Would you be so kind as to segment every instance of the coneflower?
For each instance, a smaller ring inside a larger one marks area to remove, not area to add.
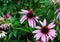
[[[40,23],[42,27],[38,26],[36,26],[34,27],[39,29],[32,32],[33,33],[37,34],[33,37],[36,38],[36,41],[41,40],[40,41],[44,42],[48,42],[49,39],[53,40],[56,36],[57,35],[55,30],[51,28],[55,27],[55,26],[54,22],[50,23],[47,27],[46,24],[46,20],[45,18],[43,22],[40,21]],[[41,38],[42,39],[40,39],[40,38]]]
[[[28,10],[21,10],[23,11],[18,13],[24,14],[20,20],[21,24],[27,19],[28,19],[28,23],[30,27],[34,27],[36,24],[36,22],[38,22],[37,18],[38,20],[38,16],[35,16],[33,13],[32,9]]]

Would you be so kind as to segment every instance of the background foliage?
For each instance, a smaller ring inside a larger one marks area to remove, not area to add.
[[[54,4],[49,1],[51,0],[0,0],[0,15],[1,17],[3,13],[5,16],[6,13],[10,13],[11,17],[11,19],[9,20],[5,20],[4,24],[5,23],[11,23],[12,24],[9,29],[8,32],[7,36],[4,38],[0,38],[0,42],[35,42],[35,39],[33,37],[32,31],[36,29],[29,27],[28,23],[27,22],[26,20],[23,24],[20,24],[20,20],[22,16],[22,15],[18,13],[19,11],[20,13],[21,9],[28,9],[32,8],[34,12],[35,15],[39,16],[40,19],[38,20],[43,20],[45,17],[47,20],[47,24],[53,21],[57,22],[56,23],[56,27],[55,28],[57,32],[57,36],[54,40],[53,42],[60,42],[60,27],[59,29],[60,25],[59,21],[60,23],[60,21],[56,20],[56,14],[54,13],[56,9],[60,7],[60,4],[58,4],[54,5]],[[39,23],[36,24],[41,25]],[[50,42],[52,42],[51,40]]]

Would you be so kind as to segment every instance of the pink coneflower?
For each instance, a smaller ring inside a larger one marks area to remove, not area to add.
[[[10,18],[10,14],[8,13],[4,16],[6,16],[6,18]]]
[[[0,28],[3,28],[1,25],[0,23]]]
[[[23,11],[18,13],[24,14],[20,20],[21,24],[27,19],[28,19],[28,23],[30,27],[33,27],[37,24],[35,23],[39,21],[37,19],[39,18],[37,16],[33,15],[33,13],[32,9],[28,10],[21,10]]]
[[[38,26],[34,27],[39,29],[34,31],[31,33],[35,33],[37,34],[33,37],[37,39],[35,40],[41,40],[43,42],[48,42],[49,39],[53,40],[56,36],[57,35],[55,30],[51,28],[55,27],[55,26],[54,22],[50,23],[47,27],[46,24],[46,20],[45,18],[43,22],[40,21],[40,23],[42,26],[43,27]]]
[[[9,29],[9,28],[11,24],[12,23],[7,23],[9,24],[0,24],[0,29],[5,29],[3,30]]]
[[[60,21],[60,8],[58,8],[55,13],[57,14],[56,20],[57,19],[59,19]]]

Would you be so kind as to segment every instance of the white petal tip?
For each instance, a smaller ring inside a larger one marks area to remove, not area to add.
[[[22,14],[22,12],[17,12],[20,13]]]

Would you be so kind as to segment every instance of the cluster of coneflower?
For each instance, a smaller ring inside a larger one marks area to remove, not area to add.
[[[4,23],[6,18],[7,20],[10,16],[10,14],[6,14],[6,16],[0,16],[0,38],[2,38],[6,36],[7,32],[8,28],[9,29],[11,24],[9,23]]]
[[[55,22],[51,22],[51,23],[47,25],[47,22],[45,18],[43,22],[42,21],[38,21],[39,17],[33,14],[33,10],[32,9],[28,10],[22,10],[24,9],[20,10],[23,11],[18,13],[23,14],[22,19],[21,17],[20,21],[22,25],[24,21],[27,20],[30,27],[35,28],[37,28],[37,30],[33,30],[35,31],[31,32],[35,34],[34,38],[36,38],[36,42],[48,42],[50,38],[53,42],[53,40],[56,36],[57,34],[56,30],[52,29],[56,26]],[[60,20],[60,11],[59,13],[60,9],[60,8],[58,8],[55,13],[56,14],[57,14],[56,20]],[[42,25],[40,26],[36,26],[36,22],[38,22]]]
[[[45,19],[44,18],[43,22],[39,20],[38,22],[39,17],[33,14],[33,10],[32,9],[28,10],[22,10],[24,9],[20,10],[23,12],[17,12],[24,15],[22,17],[20,20],[20,21],[22,25],[24,21],[27,20],[30,27],[38,29],[36,30],[35,30],[31,33],[35,34],[34,37],[36,40],[36,42],[49,42],[49,38],[50,39],[53,41],[57,34],[56,30],[54,28],[56,25],[54,21],[47,25],[47,20]],[[7,33],[8,32],[4,32],[8,29],[9,29],[9,28],[11,24],[7,23],[9,24],[4,24],[0,23],[0,38],[3,37],[5,37]],[[0,22],[4,22],[6,20],[3,20],[7,18],[8,20],[10,18],[10,14],[6,14],[5,18],[0,16]],[[60,8],[58,8],[55,13],[56,14],[57,14],[56,20],[60,20]],[[37,22],[41,24],[41,26],[37,26],[36,23]],[[51,0],[53,2],[55,2],[56,1]],[[57,0],[56,3],[57,2],[58,2]]]

